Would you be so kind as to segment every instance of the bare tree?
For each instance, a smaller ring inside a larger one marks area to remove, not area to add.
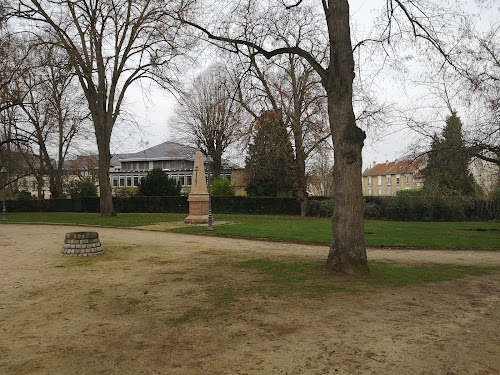
[[[106,0],[77,0],[73,1],[59,0],[20,0],[12,2],[11,14],[25,20],[24,27],[36,33],[41,29],[49,33],[58,46],[66,52],[71,66],[76,74],[87,101],[94,127],[97,143],[99,159],[99,186],[101,215],[105,216],[114,215],[109,176],[110,158],[110,142],[113,128],[119,117],[122,103],[128,88],[136,81],[147,78],[168,89],[173,89],[173,80],[171,74],[173,59],[180,54],[182,45],[186,41],[180,34],[178,23],[170,16],[180,14],[186,9],[182,1],[168,0],[159,2],[151,0],[126,1]]]
[[[219,178],[222,166],[222,156],[229,146],[237,140],[237,134],[240,128],[240,105],[233,99],[236,92],[234,82],[229,72],[221,65],[212,65],[194,79],[188,92],[181,96],[177,110],[179,125],[177,129],[181,134],[185,134],[190,142],[194,144],[206,155],[212,157],[212,172],[215,179]]]
[[[281,151],[289,161],[287,164],[291,173],[293,189],[295,194],[301,203],[301,213],[304,217],[306,213],[308,195],[307,190],[306,163],[308,159],[330,136],[330,130],[326,120],[326,99],[322,91],[319,78],[312,68],[297,56],[289,53],[270,63],[259,61],[253,56],[251,60],[251,76],[253,82],[247,83],[248,89],[256,92],[253,99],[244,98],[243,89],[239,89],[239,98],[243,105],[256,121],[260,118],[260,111],[269,110],[275,113],[281,113],[278,117],[282,123],[282,127],[287,130],[290,140],[290,147],[284,147]]]
[[[353,90],[354,68],[353,47],[351,43],[349,5],[348,0],[322,0],[323,24],[315,23],[313,28],[318,35],[318,42],[327,42],[318,48],[318,43],[287,46],[279,41],[260,15],[255,16],[255,3],[249,0],[237,13],[242,19],[227,23],[218,29],[208,28],[200,23],[185,19],[183,21],[201,31],[214,43],[221,43],[226,48],[233,48],[237,53],[242,45],[252,48],[255,52],[269,59],[282,54],[293,54],[299,56],[309,63],[319,76],[327,97],[329,121],[334,149],[334,196],[335,212],[332,220],[333,226],[333,237],[326,266],[335,271],[356,274],[369,273],[364,239],[363,206],[361,179],[361,153],[366,135],[364,131],[357,126],[353,108]],[[391,36],[394,30],[399,24],[396,15],[410,22],[409,32],[416,38],[423,39],[441,52],[448,60],[448,56],[428,25],[428,21],[432,23],[430,18],[422,19],[421,15],[425,13],[425,8],[412,1],[387,0],[387,33]],[[264,11],[265,15],[271,22],[275,22],[273,15],[281,14],[280,5],[286,9],[286,17],[300,7],[306,7],[310,2],[300,0],[292,2],[282,1]],[[327,49],[328,53],[326,60],[321,59],[318,50]],[[314,12],[316,8],[310,7],[309,11]]]
[[[419,153],[427,152],[435,133],[440,132],[446,116],[458,111],[463,114],[464,124],[463,130],[465,150],[470,156],[498,166],[500,161],[500,24],[497,22],[482,32],[472,18],[464,17],[461,24],[457,26],[449,44],[453,46],[453,64],[443,66],[441,58],[427,54],[428,69],[416,79],[408,80],[413,88],[418,87],[424,92],[418,99],[420,112],[415,104],[404,117],[404,122],[421,137],[426,145],[419,145]]]
[[[472,116],[474,124],[471,130],[466,135],[466,144],[472,156],[500,166],[500,23],[495,23],[488,32],[479,32],[474,30],[472,25],[468,25],[468,44],[464,46],[463,63],[463,70],[458,72],[467,79],[468,85],[462,87],[462,97],[472,110]]]
[[[47,174],[49,181],[49,189],[53,198],[59,198],[63,196],[63,175],[66,157],[74,139],[83,128],[87,112],[81,104],[83,100],[77,88],[73,83],[75,77],[65,55],[53,44],[44,44],[32,45],[28,42],[30,52],[23,61],[12,95],[22,114],[15,123],[16,133],[20,135],[32,134],[32,141],[29,148],[25,142],[17,147],[19,152],[25,151],[26,162],[30,163],[33,155],[39,155],[39,160],[32,163],[32,168],[42,175]]]

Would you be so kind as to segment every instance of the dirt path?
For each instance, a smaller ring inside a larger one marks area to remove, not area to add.
[[[233,299],[226,293],[214,304],[213,291],[230,291],[231,280],[251,283],[259,275],[233,266],[235,262],[251,259],[291,257],[314,261],[326,258],[328,247],[186,235],[135,230],[97,228],[106,253],[102,256],[80,259],[59,256],[65,232],[94,229],[81,227],[7,224],[0,227],[0,374],[375,374],[500,374],[500,273],[436,283],[430,283],[399,288],[387,287],[363,294],[336,292],[317,298],[305,298],[298,295],[277,296],[246,294]],[[397,250],[368,249],[368,256],[372,260],[405,264],[430,263],[500,266],[500,252]]]

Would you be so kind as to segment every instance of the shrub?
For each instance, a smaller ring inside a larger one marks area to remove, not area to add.
[[[426,195],[426,193],[424,189],[409,189],[407,190],[400,190],[396,192],[396,196],[405,196],[403,197],[412,196],[422,196]]]
[[[120,188],[116,188],[114,193],[115,197],[120,197],[124,198],[138,196],[139,194],[139,190],[137,187],[133,187],[125,188],[127,187],[122,187]]]
[[[147,174],[140,182],[138,187],[140,196],[179,196],[181,189],[181,185],[173,179],[170,179],[161,169],[157,168],[150,171]]]
[[[307,216],[328,217],[332,217],[334,212],[334,206],[333,199],[327,199],[325,200],[308,200],[307,209]]]
[[[34,199],[36,198],[30,194],[30,193],[26,191],[14,190],[14,191],[6,193],[6,199],[9,200],[17,200],[22,201]]]
[[[90,178],[87,178],[83,180],[76,180],[69,183],[68,188],[68,192],[69,196],[73,199],[90,198],[94,198],[98,196],[97,192],[97,188],[93,181],[90,180]]]
[[[219,179],[215,180],[212,182],[211,191],[213,196],[223,196],[227,197],[231,196],[235,196],[235,188],[233,184],[226,178],[222,178],[224,179]]]
[[[373,202],[365,202],[364,211],[364,216],[365,218],[374,219],[378,219],[382,217],[382,209],[380,205]]]

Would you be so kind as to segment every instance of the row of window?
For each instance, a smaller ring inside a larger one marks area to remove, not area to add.
[[[392,194],[392,189],[387,187],[385,196],[391,196]],[[382,196],[382,189],[380,188],[378,188],[377,193],[378,196]],[[368,190],[368,196],[373,196],[373,192],[371,188],[369,189]],[[416,183],[416,188],[420,188],[421,186],[421,184],[420,183]],[[405,190],[409,190],[411,188],[407,187],[406,186]],[[400,188],[396,188],[396,191],[402,190]]]
[[[142,175],[112,175],[112,187],[138,187],[140,181],[146,176]],[[192,175],[187,175],[167,174],[168,177],[175,180],[177,182],[183,187],[190,187],[192,184]],[[220,176],[231,181],[231,174],[225,174]],[[208,176],[205,177],[208,183]]]
[[[193,162],[182,160],[175,160],[173,161],[145,161],[123,162],[121,164],[121,170],[118,167],[117,171],[127,171],[132,172],[132,171],[139,172],[151,170],[157,168],[161,169],[165,171],[172,170],[179,170],[192,169],[193,165]]]
[[[392,176],[391,175],[387,175],[386,178],[386,185],[391,185]],[[408,185],[410,184],[410,176],[411,175],[407,174],[403,177],[405,177],[405,184]],[[377,176],[377,178],[378,186],[382,186],[382,177],[384,176]],[[396,175],[395,177],[396,181],[396,185],[400,185],[400,175]],[[371,186],[372,184],[372,176],[368,176],[368,185]]]

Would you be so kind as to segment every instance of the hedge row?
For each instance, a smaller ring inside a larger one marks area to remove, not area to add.
[[[500,220],[500,198],[488,201],[483,201],[472,198],[456,197],[400,196],[394,197],[365,197],[365,218],[406,221],[452,221],[475,220]],[[212,209],[214,213],[247,214],[281,214],[300,215],[300,202],[294,198],[277,198],[243,197],[212,197]],[[189,208],[187,197],[141,197],[113,198],[116,213],[139,212],[157,212],[188,213]],[[99,212],[100,207],[98,197],[89,199],[65,199],[8,201],[7,210],[11,212],[55,211],[60,212]],[[319,197],[309,198],[307,216],[328,217],[333,216],[333,200]]]
[[[278,198],[244,197],[236,196],[238,197],[212,197],[212,208],[213,212],[221,213],[242,214],[285,214],[296,215],[300,214],[300,204],[295,198]],[[8,211],[15,212],[89,212],[96,213],[100,211],[100,204],[98,198],[89,198],[87,199],[61,199],[39,200],[18,200],[8,201],[7,206]],[[189,207],[187,197],[183,196],[167,197],[137,197],[117,198],[113,198],[114,209],[118,213],[124,213],[139,212],[143,213],[150,212],[188,213]]]
[[[397,196],[395,197],[365,197],[364,216],[368,219],[378,219],[402,221],[454,221],[477,220],[500,220],[500,198],[486,201],[468,197],[445,196]],[[308,207],[308,216],[329,217],[333,216],[333,200],[316,200],[310,199]]]

